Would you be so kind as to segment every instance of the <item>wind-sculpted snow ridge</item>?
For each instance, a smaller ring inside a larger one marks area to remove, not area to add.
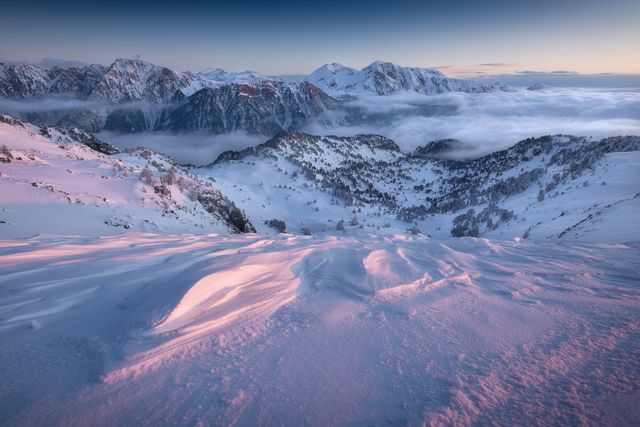
[[[216,189],[210,180],[203,180],[189,173],[167,157],[143,148],[117,154],[118,150],[81,130],[52,127],[38,127],[8,116],[0,115],[0,161],[3,165],[0,171],[0,237],[28,236],[38,233],[111,234],[131,230],[174,233],[195,232],[254,232],[253,225],[239,209]]]
[[[0,241],[0,423],[10,425],[116,425],[131,424],[228,425],[338,425],[391,423],[415,425],[554,424],[633,425],[640,415],[640,327],[640,243],[621,244],[509,241],[465,238],[441,240],[402,235],[377,236],[365,233],[326,237],[237,235],[200,235],[166,236],[131,233],[99,238],[49,236]]]
[[[314,232],[335,228],[340,220],[349,221],[354,228],[402,230],[414,228],[432,236],[474,236],[587,239],[597,241],[614,241],[640,235],[640,229],[631,218],[640,214],[640,137],[632,136],[607,138],[600,140],[583,137],[556,135],[524,140],[509,148],[476,159],[456,161],[439,158],[442,151],[464,149],[454,141],[437,141],[406,155],[391,139],[376,135],[358,135],[353,137],[319,136],[290,131],[281,133],[266,143],[245,150],[225,152],[211,165],[195,170],[198,174],[215,178],[221,189],[238,203],[259,224],[274,217],[296,225],[287,229],[297,232],[307,228]],[[287,209],[273,209],[285,205]]]

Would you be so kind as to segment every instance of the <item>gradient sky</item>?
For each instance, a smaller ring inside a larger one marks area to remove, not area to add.
[[[264,73],[307,73],[326,62],[338,62],[359,68],[379,58],[408,66],[442,67],[447,74],[466,77],[481,73],[499,74],[520,71],[572,71],[582,73],[613,73],[640,74],[640,0],[540,0],[428,1],[398,0],[378,2],[324,0],[319,2],[267,1],[242,1],[224,2],[208,1],[152,2],[120,1],[47,1],[21,0],[3,4],[0,16],[0,59],[35,62],[50,57],[108,64],[115,58],[140,55],[143,59],[180,70],[200,70],[210,67],[220,67],[230,70],[249,69]]]

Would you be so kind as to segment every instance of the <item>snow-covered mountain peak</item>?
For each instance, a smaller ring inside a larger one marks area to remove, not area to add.
[[[229,72],[221,68],[212,68],[199,73],[188,73],[193,77],[195,85],[199,85],[200,88],[213,88],[225,85],[237,83],[240,84],[255,84],[264,81],[277,81],[282,80],[275,76],[267,76],[253,71],[247,70],[233,72]]]
[[[425,94],[431,94],[454,91],[469,92],[484,92],[496,89],[492,86],[481,85],[471,81],[449,78],[436,69],[412,67],[403,67],[386,61],[375,61],[362,69],[358,70],[333,63],[322,66],[309,75],[306,80],[312,83],[333,96],[339,97],[346,95],[385,95],[402,91],[407,91]]]
[[[412,67],[404,67],[390,62],[384,61],[375,61],[370,64],[362,69],[363,73],[380,72],[391,75],[396,75],[407,71],[413,73],[420,74],[424,74],[435,75],[441,77],[446,77],[443,73],[438,70],[430,68]]]
[[[130,67],[134,67],[140,69],[144,68],[149,69],[157,66],[156,65],[142,59],[138,58],[133,58],[121,57],[115,59],[111,64],[110,68],[121,68],[121,69]]]
[[[118,58],[111,64],[103,78],[95,87],[88,98],[94,100],[105,100],[117,103],[139,101],[159,102],[171,100],[176,93],[190,84],[188,76],[176,72],[166,67],[158,66],[140,59],[124,58]]]
[[[330,94],[336,96],[342,95],[361,80],[361,72],[353,68],[347,67],[337,63],[333,63],[323,65],[311,73],[305,80],[315,85]]]
[[[326,70],[331,72],[335,72],[346,69],[350,68],[338,63],[333,62],[335,63],[332,63],[326,64],[319,68],[320,69],[326,69]]]
[[[14,99],[24,99],[35,98],[47,93],[49,86],[49,79],[47,70],[31,64],[0,64],[0,97]]]

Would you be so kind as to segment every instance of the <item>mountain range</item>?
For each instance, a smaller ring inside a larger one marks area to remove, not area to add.
[[[120,151],[81,130],[56,127],[39,127],[8,116],[0,116],[0,160],[3,164],[0,181],[4,209],[0,212],[3,235],[28,235],[34,232],[65,233],[68,227],[105,233],[129,230],[164,232],[246,232],[312,234],[347,230],[382,233],[406,232],[427,234],[435,237],[482,236],[510,239],[520,237],[540,239],[623,240],[626,233],[640,233],[636,218],[640,204],[637,165],[640,160],[640,137],[633,136],[598,139],[560,135],[526,139],[508,148],[474,160],[458,161],[442,159],[442,153],[460,146],[456,140],[437,141],[404,154],[395,142],[380,135],[318,136],[288,130],[258,146],[222,153],[214,163],[202,167],[180,166],[168,157],[143,148]],[[33,200],[47,207],[33,211]]]
[[[262,135],[273,135],[279,131],[299,129],[312,120],[329,120],[323,113],[330,111],[342,111],[342,121],[349,121],[349,110],[343,110],[344,105],[358,97],[391,95],[400,91],[426,95],[450,92],[485,92],[505,89],[497,86],[481,84],[466,80],[448,78],[437,70],[399,66],[391,63],[377,61],[360,70],[336,64],[324,65],[299,82],[276,76],[266,76],[247,71],[234,73],[218,69],[197,73],[176,71],[137,59],[119,58],[109,66],[95,65],[64,68],[56,66],[49,68],[28,64],[0,64],[0,98],[16,101],[34,101],[51,98],[64,101],[74,100],[80,102],[47,111],[36,110],[23,112],[21,117],[41,125],[56,125],[81,128],[90,132],[105,130],[127,133],[146,131],[199,132],[218,134],[239,130]]]
[[[334,230],[341,220],[344,226],[378,232],[382,229],[422,232],[436,237],[481,236],[510,239],[516,237],[606,240],[639,231],[631,220],[640,206],[640,187],[630,177],[638,177],[637,165],[640,153],[640,137],[633,136],[598,139],[561,135],[525,139],[508,148],[473,160],[457,161],[442,159],[442,147],[458,147],[457,141],[445,141],[420,147],[409,153],[402,152],[394,141],[378,135],[359,135],[351,137],[319,136],[290,131],[281,134],[261,145],[243,150],[223,153],[213,164],[195,169],[196,173],[215,179],[219,189],[231,198],[258,226],[273,217],[283,220],[291,232]],[[614,224],[628,224],[620,228]]]
[[[346,94],[357,95],[387,95],[401,91],[409,91],[429,95],[447,92],[487,92],[497,89],[492,85],[482,84],[467,80],[449,78],[436,69],[409,67],[402,67],[388,62],[376,61],[360,70],[348,67],[335,63],[324,65],[313,72],[305,79],[332,95],[340,97]]]

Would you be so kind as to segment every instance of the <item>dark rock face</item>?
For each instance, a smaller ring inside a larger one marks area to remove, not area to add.
[[[287,231],[285,222],[281,220],[277,219],[272,219],[265,221],[265,225],[275,229],[279,233],[286,233]]]
[[[411,154],[414,157],[442,159],[447,158],[457,151],[465,150],[465,144],[458,140],[452,139],[444,139],[429,142],[428,144],[416,148]]]
[[[105,130],[126,133],[135,133],[144,131],[148,129],[144,114],[141,109],[118,109],[113,111],[108,115],[103,129]]]
[[[212,188],[206,188],[198,194],[197,199],[200,204],[204,207],[207,212],[222,219],[235,231],[239,233],[255,233],[256,229],[251,222],[241,210],[231,201],[222,195],[219,191]]]
[[[168,114],[167,120],[159,128],[176,132],[202,131],[213,133],[225,133],[239,130],[259,134],[273,134],[282,130],[300,127],[310,119],[318,116],[324,111],[333,107],[338,102],[314,86],[305,82],[298,85],[294,85],[279,81],[267,81],[255,85],[243,84],[233,84],[211,89],[202,89],[187,99],[184,103]]]
[[[74,109],[63,116],[58,123],[59,126],[64,127],[77,127],[89,132],[98,132],[103,129],[106,122],[106,114],[103,110],[97,109]]]

